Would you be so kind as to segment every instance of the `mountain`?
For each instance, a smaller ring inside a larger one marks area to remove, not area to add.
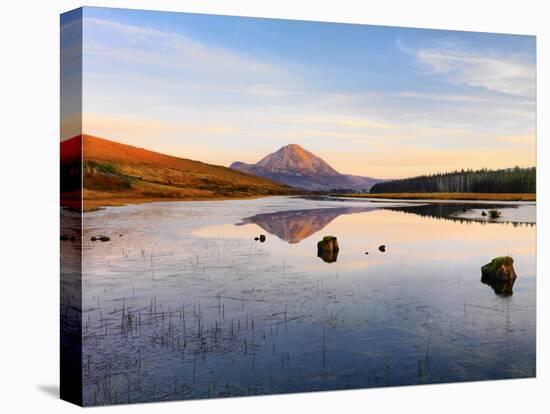
[[[263,177],[295,187],[311,191],[327,191],[333,189],[368,190],[375,184],[383,180],[352,175],[341,174],[320,158],[296,144],[289,144],[268,155],[255,164],[249,164],[237,161],[231,164],[230,168]]]
[[[264,213],[245,218],[236,225],[256,224],[265,231],[291,244],[297,243],[315,234],[320,231],[335,219],[341,215],[360,213],[374,210],[374,207],[335,207],[331,208],[322,208],[286,211],[271,213]]]
[[[85,209],[93,209],[99,206],[156,201],[220,199],[290,194],[295,194],[296,190],[270,180],[220,166],[163,154],[88,135],[81,135],[62,142],[61,147],[62,154],[81,140],[83,158],[83,196]]]

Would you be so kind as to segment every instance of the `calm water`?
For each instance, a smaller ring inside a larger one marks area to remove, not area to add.
[[[446,206],[358,201],[327,201],[274,197],[255,200],[165,203],[109,208],[84,215],[83,258],[83,353],[84,403],[90,405],[279,393],[525,377],[535,376],[535,236],[534,205],[499,206],[504,215],[499,222],[476,221],[483,206]],[[518,276],[512,296],[500,296],[480,281],[480,267],[498,255],[513,255]],[[327,263],[317,257],[316,243],[325,235],[337,236],[340,248],[336,263]],[[110,242],[90,242],[90,237],[101,234],[111,236]],[[261,234],[267,235],[264,244],[253,239]],[[384,254],[377,248],[386,245]]]

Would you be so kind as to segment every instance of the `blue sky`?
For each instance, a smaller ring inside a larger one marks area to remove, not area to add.
[[[525,36],[413,29],[388,27],[96,8],[83,8],[83,132],[167,153],[222,165],[237,161],[253,162],[289,143],[296,143],[319,155],[341,172],[391,178],[462,168],[525,166],[535,164],[535,37]]]

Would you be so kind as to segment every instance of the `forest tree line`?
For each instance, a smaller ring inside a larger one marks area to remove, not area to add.
[[[486,169],[476,170],[464,170],[447,173],[442,173],[388,181],[375,184],[371,189],[370,193],[384,193],[425,192],[429,193],[436,192],[462,192],[485,193],[536,193],[536,167],[524,168],[516,167],[511,169],[491,170]]]

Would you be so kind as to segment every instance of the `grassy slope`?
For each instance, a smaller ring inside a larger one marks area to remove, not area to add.
[[[291,188],[272,181],[223,167],[171,156],[91,136],[84,135],[83,141],[84,163],[84,209],[89,210],[101,206],[158,201],[183,200],[198,200],[240,198],[296,193]]]
[[[499,201],[536,201],[536,193],[384,193],[378,193],[376,194],[347,194],[337,195],[335,196],[374,199],[419,199],[442,200],[476,200]]]

